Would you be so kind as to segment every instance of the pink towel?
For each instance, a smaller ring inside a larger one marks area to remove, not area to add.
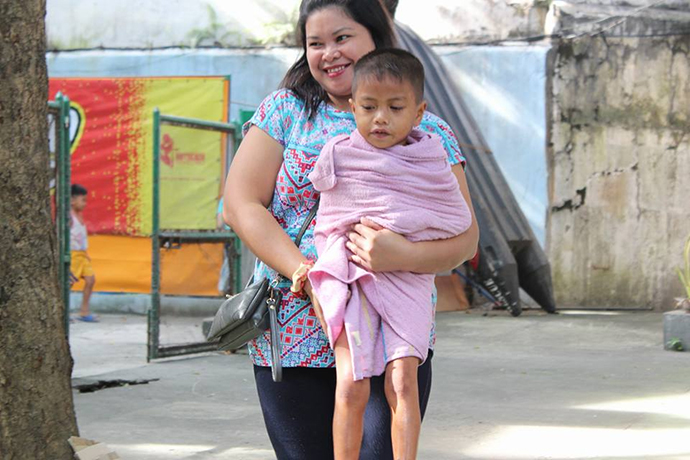
[[[344,327],[350,344],[355,380],[381,374],[387,362],[403,356],[418,356],[422,361],[426,358],[433,311],[431,303],[434,275],[403,272],[372,273],[349,261],[349,250],[345,247],[347,231],[364,216],[412,241],[442,239],[455,236],[467,230],[471,223],[471,214],[448,163],[447,154],[439,139],[416,128],[408,137],[407,144],[380,150],[367,143],[356,129],[350,136],[340,135],[325,145],[309,178],[322,195],[314,232],[318,259],[308,276],[323,309],[332,348]]]

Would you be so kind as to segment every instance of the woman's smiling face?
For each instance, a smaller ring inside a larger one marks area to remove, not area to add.
[[[315,80],[322,86],[328,95],[333,105],[342,110],[349,110],[348,100],[350,96],[354,71],[354,65],[362,56],[375,49],[375,45],[370,33],[366,28],[348,16],[342,8],[331,6],[313,12],[306,21],[306,56],[310,71]]]

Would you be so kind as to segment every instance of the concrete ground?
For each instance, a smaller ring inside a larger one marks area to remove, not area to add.
[[[485,317],[480,313],[438,313],[438,341],[433,363],[433,389],[421,437],[419,458],[432,460],[645,459],[690,460],[690,353],[663,351],[661,313],[606,312],[569,312],[557,315],[528,312],[516,319],[499,312]],[[200,459],[275,459],[263,425],[247,354],[230,355],[213,353],[146,363],[146,324],[143,316],[103,315],[101,324],[72,323],[70,340],[74,359],[74,384],[98,380],[129,379],[160,379],[146,384],[105,389],[92,393],[73,393],[81,436],[108,444],[125,460]],[[169,318],[164,329],[167,339],[198,337],[200,319]]]

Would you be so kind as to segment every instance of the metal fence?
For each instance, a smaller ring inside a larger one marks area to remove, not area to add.
[[[231,284],[235,293],[241,289],[241,277],[240,273],[241,259],[240,240],[233,231],[171,230],[161,228],[161,198],[160,175],[161,151],[161,126],[168,125],[191,129],[216,131],[224,136],[226,154],[231,155],[236,145],[236,125],[161,114],[157,108],[153,113],[153,184],[152,207],[152,255],[151,304],[148,317],[148,360],[215,350],[218,345],[202,341],[190,343],[161,346],[161,248],[193,243],[225,243],[226,253],[230,267]]]

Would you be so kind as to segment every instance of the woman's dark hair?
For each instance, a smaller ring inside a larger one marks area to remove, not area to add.
[[[369,31],[373,40],[375,48],[391,48],[396,46],[396,39],[391,19],[385,6],[378,0],[302,0],[300,7],[300,12],[296,31],[298,44],[302,47],[303,53],[287,72],[280,86],[289,89],[294,92],[297,97],[305,103],[310,119],[314,116],[319,105],[328,98],[326,92],[314,78],[310,71],[306,56],[307,41],[306,36],[306,22],[310,15],[319,10],[329,7],[339,7],[350,17]]]
[[[392,18],[394,17],[397,9],[398,4],[398,0],[384,0],[384,3],[389,13]]]

